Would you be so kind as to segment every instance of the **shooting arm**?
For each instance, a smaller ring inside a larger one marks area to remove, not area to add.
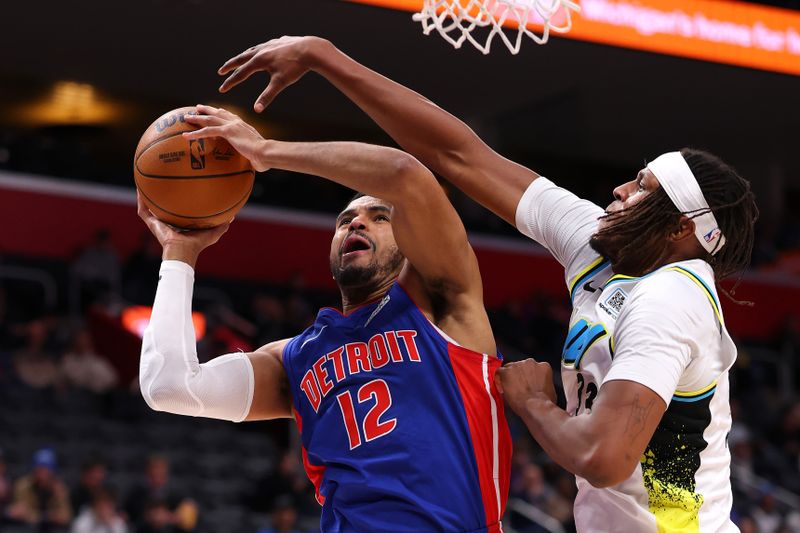
[[[257,406],[260,414],[268,413],[273,418],[290,416],[288,393],[282,394],[286,389],[280,385],[281,379],[286,380],[280,360],[268,355],[276,350],[271,344],[255,354],[234,353],[221,356],[201,365],[197,358],[194,329],[191,317],[191,306],[194,275],[193,268],[183,261],[167,260],[162,263],[159,282],[150,323],[145,331],[140,362],[140,384],[142,396],[152,409],[177,414],[213,418],[238,422],[246,419],[252,408]],[[254,393],[259,398],[254,406]]]
[[[500,155],[483,142],[466,124],[419,94],[371,70],[355,61],[324,40],[318,39],[310,42],[311,68],[327,79],[363,110],[405,150],[416,157],[426,166],[452,183],[474,199],[511,224],[515,225],[515,212],[521,196],[538,174]]]

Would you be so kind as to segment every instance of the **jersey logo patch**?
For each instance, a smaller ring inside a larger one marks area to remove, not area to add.
[[[616,288],[604,301],[599,303],[600,308],[616,319],[618,316],[628,296],[626,292],[620,288]]]
[[[328,325],[323,325],[321,329],[317,332],[317,334],[313,336],[306,339],[302,344],[300,348],[301,349],[309,342],[318,338],[322,333],[327,326]]]
[[[371,314],[365,323],[363,327],[367,327],[369,324],[385,306],[389,303],[390,299],[390,295],[387,294],[376,308]]]
[[[590,280],[583,285],[583,290],[588,292],[593,293],[597,292],[598,288],[592,286],[593,281],[591,280]],[[599,289],[599,290],[603,290],[601,289]]]

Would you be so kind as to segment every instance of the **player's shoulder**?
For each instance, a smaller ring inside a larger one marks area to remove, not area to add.
[[[711,308],[715,313],[720,314],[719,301],[715,286],[713,270],[709,264],[699,259],[694,259],[667,264],[652,273],[641,278],[632,292],[631,304],[637,302],[641,305],[650,305],[655,306],[663,311],[681,311],[689,315],[706,314],[704,310]]]

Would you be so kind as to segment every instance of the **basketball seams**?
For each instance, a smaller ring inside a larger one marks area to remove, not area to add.
[[[140,192],[151,205],[164,212],[172,216],[179,217],[185,219],[206,219],[218,216],[237,208],[247,200],[252,192],[253,188],[252,184],[250,188],[245,194],[245,195],[229,208],[214,214],[198,216],[188,215],[184,215],[172,212],[162,207],[155,202],[139,187]]]
[[[147,174],[143,173],[137,169],[137,170],[142,177],[153,179],[175,179],[177,180],[200,179],[219,178],[236,176],[242,174],[251,174],[255,176],[255,170],[244,170],[231,173],[216,174],[200,175],[196,176],[188,175],[166,176],[162,175]]]

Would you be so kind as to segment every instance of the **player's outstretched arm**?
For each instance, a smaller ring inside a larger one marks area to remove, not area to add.
[[[153,410],[234,421],[287,417],[291,416],[291,402],[281,358],[281,351],[286,341],[272,343],[251,354],[240,353],[223,355],[201,365],[197,358],[194,329],[191,318],[191,304],[194,279],[194,266],[201,251],[214,243],[227,231],[229,224],[202,231],[178,232],[156,219],[139,200],[138,213],[163,246],[161,271],[150,323],[144,334],[140,363],[140,389],[145,400]]]
[[[582,477],[596,487],[606,487],[615,485],[630,477],[649,443],[666,409],[664,401],[656,392],[637,382],[625,380],[614,380],[603,384],[591,411],[572,417],[555,403],[551,365],[528,359],[523,361],[509,364],[497,371],[495,380],[507,403],[525,423],[532,435],[547,454],[558,464],[574,474]]]
[[[326,78],[371,117],[405,150],[416,157],[426,166],[452,183],[499,216],[514,226],[516,209],[522,195],[538,174],[501,156],[484,143],[466,124],[419,94],[365,67],[341,52],[328,41],[315,37],[283,37],[253,47],[232,58],[219,69],[219,74],[228,76],[220,88],[224,93],[259,71],[267,71],[271,76],[269,84],[255,104],[255,110],[260,112],[284,89],[298,80],[309,71],[315,71]]]
[[[449,333],[470,348],[493,354],[496,350],[483,306],[481,280],[477,261],[459,217],[431,172],[412,156],[397,149],[352,142],[292,143],[263,139],[254,128],[226,110],[200,105],[196,107],[200,114],[185,117],[186,121],[202,127],[198,130],[184,134],[186,138],[223,137],[260,171],[273,167],[320,176],[366,194],[386,200],[392,204],[391,223],[398,246],[414,269],[402,275],[411,283],[420,282],[425,293],[444,301],[448,310],[459,308],[460,314],[472,318],[450,325],[464,335]],[[473,311],[480,314],[481,320],[477,320]]]

